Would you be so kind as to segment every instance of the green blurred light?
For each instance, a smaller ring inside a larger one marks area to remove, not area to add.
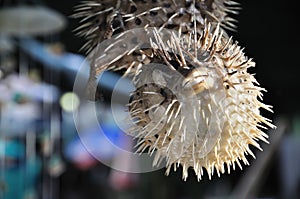
[[[80,101],[78,97],[75,93],[71,92],[66,92],[68,93],[63,94],[61,98],[60,99],[60,104],[63,110],[69,112],[71,112],[77,109],[80,103]]]

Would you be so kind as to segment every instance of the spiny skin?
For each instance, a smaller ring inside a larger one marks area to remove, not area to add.
[[[183,132],[185,127],[192,125],[193,121],[188,121],[180,108],[181,102],[177,100],[175,95],[167,90],[163,93],[159,87],[152,85],[141,86],[133,94],[129,109],[134,119],[138,121],[136,127],[132,132],[140,139],[138,151],[143,152],[146,148],[151,153],[156,150],[154,165],[158,164],[161,159],[166,158],[167,162],[167,175],[173,165],[175,170],[181,164],[183,168],[183,179],[188,178],[188,168],[192,167],[200,181],[205,168],[210,179],[215,170],[218,175],[225,172],[225,164],[229,174],[231,165],[235,170],[235,164],[242,168],[240,161],[247,165],[249,164],[245,156],[249,154],[255,158],[248,145],[252,145],[261,150],[257,140],[267,141],[268,136],[261,130],[267,127],[275,128],[268,119],[261,116],[259,109],[263,108],[271,112],[271,107],[262,103],[258,99],[262,100],[262,94],[263,88],[256,86],[258,84],[253,75],[248,73],[247,68],[256,66],[254,62],[245,56],[241,47],[229,39],[223,38],[217,27],[213,32],[208,24],[197,42],[197,49],[198,53],[197,60],[186,70],[190,70],[185,76],[185,81],[193,80],[192,86],[200,103],[209,96],[209,100],[202,106],[195,106],[194,112],[190,115],[203,112],[205,116],[199,118],[198,132]],[[186,47],[188,37],[177,38],[184,54],[180,61],[184,58],[195,59],[192,55],[195,51],[192,45]],[[163,126],[157,131],[149,133],[153,127],[153,118],[163,118]],[[153,52],[162,56],[164,50],[161,46]],[[170,52],[175,47],[166,42],[164,46]],[[201,138],[201,136],[206,128],[205,137]],[[191,136],[192,138],[183,138],[183,134],[187,137]],[[148,116],[153,110],[152,117]]]
[[[116,34],[133,28],[154,27],[161,27],[183,32],[187,33],[193,30],[196,24],[198,34],[203,30],[205,20],[214,24],[220,23],[224,27],[228,29],[234,30],[236,20],[228,16],[228,13],[237,14],[239,9],[239,5],[237,2],[230,0],[196,0],[194,5],[193,0],[125,0],[93,0],[91,1],[84,1],[76,7],[75,14],[72,16],[76,18],[81,18],[81,25],[75,30],[77,34],[85,38],[88,42],[81,48],[89,52],[98,44],[102,41]]]

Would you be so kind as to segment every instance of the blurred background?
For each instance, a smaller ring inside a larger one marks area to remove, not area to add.
[[[73,30],[79,25],[79,21],[70,17],[79,0],[0,0],[0,199],[115,199],[153,198],[164,199],[257,198],[300,198],[300,98],[298,94],[300,90],[299,77],[300,66],[298,58],[300,41],[296,27],[298,25],[299,13],[296,1],[265,0],[267,1],[250,0],[241,2],[242,9],[237,18],[239,22],[237,32],[230,33],[244,48],[247,55],[254,58],[257,67],[250,69],[260,84],[268,90],[264,95],[264,103],[274,105],[274,114],[263,112],[264,116],[272,119],[278,127],[275,131],[269,131],[271,145],[262,144],[264,153],[253,148],[257,158],[249,158],[251,166],[244,166],[243,172],[238,168],[230,174],[224,174],[220,177],[214,176],[210,181],[205,175],[203,181],[197,182],[192,170],[186,182],[181,181],[181,171],[171,172],[169,177],[164,175],[164,169],[146,173],[125,173],[112,169],[94,158],[80,141],[72,114],[80,108],[82,115],[80,132],[95,153],[114,164],[122,164],[126,162],[131,166],[138,164],[115,154],[97,133],[99,129],[90,120],[88,107],[81,103],[73,88],[76,75],[81,66],[88,68],[84,60],[86,55],[78,49],[85,43],[83,39],[75,36]],[[110,141],[125,149],[133,145],[116,125],[111,115],[110,105],[99,103],[96,107],[99,114],[98,119],[103,125],[103,131]]]

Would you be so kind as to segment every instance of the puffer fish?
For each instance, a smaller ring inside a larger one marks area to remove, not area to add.
[[[270,120],[262,116],[260,110],[265,109],[272,112],[272,106],[264,104],[262,100],[262,93],[265,89],[260,87],[254,76],[246,71],[251,67],[255,67],[255,62],[246,56],[242,47],[232,40],[222,27],[231,25],[223,25],[230,21],[225,13],[231,9],[220,9],[224,12],[210,10],[218,5],[237,5],[231,1],[193,1],[191,5],[185,6],[189,1],[155,1],[161,10],[146,3],[138,14],[131,15],[121,9],[144,1],[118,1],[112,6],[104,6],[96,12],[95,17],[106,13],[101,24],[104,29],[98,29],[86,35],[95,35],[89,38],[88,48],[92,49],[88,55],[91,62],[91,74],[89,84],[94,95],[95,93],[97,76],[106,70],[117,71],[123,70],[123,76],[131,77],[136,89],[127,105],[132,125],[127,133],[131,135],[137,139],[137,152],[141,153],[147,151],[151,156],[155,151],[154,166],[166,160],[167,176],[173,166],[175,171],[181,165],[185,181],[188,176],[188,168],[192,168],[200,181],[205,169],[210,180],[215,171],[219,177],[221,173],[230,172],[231,166],[234,170],[237,164],[242,169],[242,163],[248,166],[247,155],[255,156],[251,150],[250,145],[262,150],[258,142],[260,140],[268,143],[268,135],[262,130],[275,127]],[[182,19],[169,16],[166,20],[154,19],[147,21],[152,7],[159,13],[165,10],[161,3],[169,2],[171,8],[178,13],[183,9]],[[114,29],[107,37],[105,28],[110,20],[109,13],[123,22],[121,33],[117,34]],[[128,25],[131,20],[135,21],[139,16],[141,20],[141,27],[137,28]],[[79,7],[82,12],[86,12],[84,7]],[[93,6],[91,2],[87,2],[89,8]],[[209,2],[214,6],[204,6]],[[128,6],[118,5],[127,2]],[[85,27],[78,28],[86,31]],[[96,25],[100,23],[98,19]]]
[[[80,23],[81,25],[74,30],[78,35],[83,37],[88,41],[81,47],[88,53],[104,40],[110,38],[114,35],[133,28],[154,27],[166,28],[187,33],[191,31],[196,27],[197,32],[200,33],[203,29],[205,20],[213,24],[219,24],[226,29],[231,30],[235,30],[237,20],[232,17],[232,15],[237,15],[240,8],[239,3],[232,0],[91,0],[89,1],[84,1],[75,7],[75,12],[72,17],[81,19]]]
[[[252,145],[261,150],[258,140],[267,141],[268,135],[262,131],[267,127],[275,128],[270,120],[260,115],[260,109],[265,109],[272,112],[272,107],[261,102],[264,88],[258,86],[258,83],[252,74],[248,73],[247,68],[255,66],[255,62],[245,56],[242,48],[230,38],[224,37],[218,27],[213,28],[208,24],[198,39],[193,42],[193,33],[189,36],[178,37],[174,35],[167,41],[160,39],[153,43],[153,57],[159,57],[168,69],[157,68],[141,68],[135,82],[137,89],[133,92],[129,108],[132,119],[136,125],[131,129],[132,135],[136,135],[139,139],[137,151],[142,152],[146,150],[151,154],[155,151],[154,165],[159,164],[162,159],[166,159],[167,175],[173,166],[175,171],[181,164],[183,171],[183,179],[186,180],[188,176],[188,168],[193,168],[200,181],[205,169],[210,179],[215,171],[219,176],[226,171],[230,173],[231,168],[237,165],[242,169],[242,163],[248,166],[247,155],[255,157],[249,146]],[[174,70],[179,74],[170,75]]]

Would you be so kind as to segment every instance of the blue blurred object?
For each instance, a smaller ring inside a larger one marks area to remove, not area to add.
[[[33,39],[29,38],[21,38],[19,46],[20,44],[21,49],[28,53],[35,59],[41,62],[47,66],[53,69],[61,71],[66,71],[70,72],[70,76],[74,76],[80,74],[83,78],[80,83],[87,83],[87,79],[89,78],[89,64],[87,60],[84,56],[77,54],[66,52],[60,54],[56,54],[52,52],[39,42]],[[120,76],[112,72],[107,72],[107,71],[102,74],[99,82],[101,86],[112,90],[116,89],[120,93],[127,95],[132,90],[132,86],[129,80],[125,79],[122,79],[122,83],[119,83],[117,88],[114,87],[116,83],[120,80]]]
[[[76,74],[80,67],[81,66],[86,66],[88,69],[88,65],[85,60],[85,57],[81,55],[72,53],[68,53],[56,54],[52,52],[48,49],[42,44],[34,39],[28,38],[26,39],[24,38],[20,40],[20,45],[21,49],[28,53],[34,58],[38,60],[47,66],[49,66],[53,69],[60,70],[68,70],[74,74]],[[87,71],[86,75],[88,76],[89,75],[88,70]]]
[[[14,140],[1,140],[0,138],[0,158],[8,157],[14,159],[24,159],[25,152],[25,148],[23,144],[21,142]]]
[[[55,103],[58,97],[58,89],[51,85],[44,83],[40,82],[36,82],[24,75],[11,74],[4,79],[0,81],[0,96],[1,110],[0,131],[10,137],[18,135],[24,135],[28,129],[35,128],[38,121],[44,120],[41,113],[42,109],[40,102],[44,102],[44,105],[49,104]]]
[[[78,162],[87,161],[93,157],[100,157],[104,159],[111,159],[115,155],[114,148],[107,142],[110,142],[115,145],[121,148],[123,147],[124,140],[124,136],[121,130],[114,124],[102,124],[101,126],[104,136],[100,131],[99,127],[95,127],[88,129],[83,132],[79,132],[80,134],[80,139],[78,135],[66,146],[65,150],[65,154],[68,159],[73,162]]]
[[[37,190],[36,191],[38,176],[41,169],[41,161],[36,157],[32,157],[25,159],[25,147],[23,143],[17,140],[0,140],[0,152],[1,168],[2,168],[0,181],[2,184],[3,189],[0,193],[0,199],[14,199],[25,198],[26,194],[36,194]]]

